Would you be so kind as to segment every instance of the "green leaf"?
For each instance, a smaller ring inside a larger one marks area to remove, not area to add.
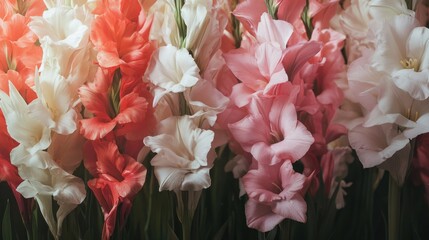
[[[12,240],[12,228],[10,214],[10,204],[8,199],[2,222],[2,239],[5,240]]]
[[[173,240],[179,240],[177,236],[171,227],[171,226],[168,225],[168,239]]]
[[[276,237],[278,229],[278,227],[275,227],[274,229],[268,232],[268,235],[266,239],[269,240],[274,240]]]
[[[214,237],[213,240],[219,240],[223,239],[223,235],[224,237],[228,224],[232,221],[229,221],[229,219],[227,220],[217,232]]]

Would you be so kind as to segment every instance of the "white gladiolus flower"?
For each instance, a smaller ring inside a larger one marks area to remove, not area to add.
[[[170,117],[160,122],[158,131],[159,135],[151,137],[146,137],[144,140],[145,145],[151,148],[157,155],[152,159],[151,163],[154,168],[155,174],[160,184],[160,191],[165,190],[197,191],[210,186],[210,178],[209,171],[213,163],[215,152],[211,149],[214,136],[213,131],[200,129],[195,124],[188,116],[183,116],[179,117]]]
[[[343,12],[338,15],[337,24],[337,30],[347,35],[347,48],[346,50],[349,62],[351,62],[358,58],[368,49],[374,49],[374,45],[375,41],[374,36],[371,32],[373,26],[376,26],[378,22],[400,15],[414,16],[414,11],[409,10],[404,0],[351,0],[350,4]]]
[[[91,80],[95,73],[96,65],[92,63],[96,56],[93,46],[90,41],[90,30],[93,17],[89,10],[82,7],[77,7],[73,8],[64,6],[59,6],[45,11],[42,17],[34,17],[29,24],[30,29],[38,36],[43,50],[43,57],[40,71],[43,72],[49,71],[56,72],[65,78],[66,81],[71,85],[75,99],[77,96],[77,89],[85,82]]]
[[[414,18],[405,16],[399,16],[390,21],[379,31],[378,42],[372,61],[372,64],[377,71],[388,73],[397,87],[409,93],[414,99],[423,100],[429,98],[429,30],[425,27],[418,27],[419,23]]]
[[[227,16],[222,15],[221,6],[217,5],[213,6],[212,0],[187,0],[181,10],[181,15],[186,26],[186,30],[185,47],[191,51],[196,62],[203,75],[211,59],[219,49],[221,45],[221,41],[227,22]]]
[[[19,175],[25,180],[17,187],[17,191],[21,193],[26,198],[34,198],[37,202],[42,214],[55,238],[58,239],[61,233],[62,222],[71,211],[84,200],[86,193],[84,184],[82,180],[63,170],[53,161],[48,153],[44,152],[40,152],[35,155],[28,155],[29,158],[36,158],[40,163],[44,163],[45,167],[38,167],[28,161],[26,164],[18,165],[18,169]],[[55,221],[52,205],[52,198],[56,201],[59,206]],[[19,146],[16,151],[12,151],[11,155],[12,159],[19,150]]]
[[[154,105],[167,93],[171,92],[176,93],[183,92],[188,88],[193,87],[197,82],[200,77],[199,74],[199,69],[192,57],[186,49],[178,49],[171,45],[161,47],[154,52],[150,61],[147,72],[148,72],[147,77],[154,85],[160,88],[160,91],[155,92],[154,101]]]
[[[61,232],[61,226],[64,219],[74,208],[84,200],[86,194],[84,184],[82,180],[63,170],[52,158],[49,152],[45,151],[51,146],[51,132],[44,122],[34,116],[36,116],[38,100],[35,100],[28,105],[16,89],[10,82],[9,87],[10,96],[0,90],[0,106],[5,118],[8,132],[13,139],[20,144],[10,152],[11,163],[18,168],[18,173],[24,181],[17,187],[17,191],[21,193],[25,198],[35,198],[46,221],[53,235],[57,240]],[[52,204],[52,197],[57,201],[59,208],[56,214],[56,221],[53,215]]]
[[[67,83],[63,77],[55,73],[49,73],[43,74],[40,78],[36,72],[35,83],[36,91],[38,98],[31,103],[32,109],[32,116],[44,123],[51,129],[60,134],[72,134],[76,129],[77,115],[76,111],[72,107],[73,104],[72,99],[72,94]]]
[[[180,39],[179,32],[176,21],[175,17],[174,8],[174,2],[167,0],[158,0],[150,9],[149,14],[153,16],[153,21],[150,35],[150,39],[157,41],[160,46],[167,45],[180,46]]]
[[[44,0],[44,2],[48,9],[49,8],[54,8],[59,6],[63,6],[76,7],[85,6],[92,10],[93,9],[96,7],[97,1],[98,0]]]
[[[384,21],[373,29],[375,34],[374,49],[366,52],[362,57],[354,61],[350,66],[348,74],[350,91],[346,95],[350,100],[359,104],[362,116],[349,132],[349,139],[351,146],[355,149],[364,167],[371,167],[376,166],[389,171],[399,184],[403,183],[409,163],[406,159],[410,150],[410,140],[429,132],[429,61],[426,57],[427,53],[426,46],[429,39],[429,31],[425,28],[421,27],[415,18],[405,15],[400,15]]]
[[[31,154],[33,154],[37,152],[48,148],[51,143],[50,130],[41,122],[31,116],[31,107],[25,101],[12,83],[9,83],[9,88],[10,96],[0,90],[0,107],[4,115],[6,122],[8,131],[11,137],[19,143]]]
[[[57,7],[45,10],[42,17],[33,17],[31,22],[29,24],[30,29],[37,35],[42,46],[46,44],[65,47],[72,49],[80,49],[86,46],[90,33],[90,27],[93,17],[88,11],[81,8]]]

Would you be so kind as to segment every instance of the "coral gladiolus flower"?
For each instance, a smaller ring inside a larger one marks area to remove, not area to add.
[[[93,140],[103,138],[115,128],[124,128],[132,126],[133,130],[122,131],[122,135],[128,136],[137,134],[135,131],[141,134],[140,138],[141,140],[152,126],[152,124],[142,124],[148,120],[149,122],[152,114],[152,109],[149,103],[150,99],[150,95],[143,82],[137,78],[120,78],[116,74],[114,78],[109,71],[103,71],[101,70],[97,73],[95,81],[84,86],[79,89],[80,98],[86,109],[95,116],[91,118],[81,120],[81,127],[80,132],[85,138]]]
[[[89,142],[85,145],[84,156],[84,163],[88,171],[96,178],[89,181],[88,185],[94,193],[103,210],[105,222],[103,228],[102,238],[107,240],[111,236],[115,228],[116,218],[118,207],[121,203],[121,214],[126,214],[131,206],[131,202],[134,197],[140,190],[145,182],[146,174],[146,170],[144,166],[128,155],[119,153],[118,146],[113,142],[101,140]]]
[[[135,75],[142,76],[146,69],[153,50],[153,46],[149,40],[149,36],[151,21],[145,17],[144,12],[140,12],[139,20],[143,19],[145,21],[135,22],[131,21],[123,15],[108,11],[95,19],[92,25],[93,29],[91,33],[91,40],[98,51],[97,59],[99,64],[102,68],[115,69],[119,67],[123,75]]]

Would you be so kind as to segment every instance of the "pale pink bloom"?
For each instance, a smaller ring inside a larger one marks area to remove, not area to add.
[[[248,158],[242,155],[236,155],[235,157],[231,159],[226,163],[224,168],[226,172],[232,172],[234,178],[238,179],[244,176],[249,170],[251,162]]]
[[[217,115],[225,110],[229,101],[229,99],[223,95],[220,91],[218,91],[212,83],[204,79],[200,79],[196,84],[196,85],[185,92],[185,97],[188,101],[189,106],[192,113],[192,118],[201,118],[200,122],[206,120],[209,125],[212,126],[214,125],[217,119]]]
[[[245,206],[246,217],[248,226],[256,229],[262,232],[266,232],[271,230],[278,224],[285,219],[290,219],[301,222],[306,222],[307,216],[306,217],[307,206],[303,197],[307,189],[311,177],[307,177],[294,171],[290,161],[286,161],[277,165],[269,166],[260,165],[258,169],[249,171],[243,178],[243,182],[245,189],[248,194],[249,198]]]
[[[309,2],[309,15],[312,19],[312,23],[314,24],[314,28],[325,29],[329,28],[331,19],[334,17],[337,12],[341,7],[339,1],[340,0],[312,0],[310,1]]]
[[[267,42],[256,46],[255,54],[253,54],[243,49],[237,49],[225,55],[225,59],[228,66],[236,77],[240,79],[243,83],[234,86],[232,95],[235,96],[235,104],[240,107],[248,104],[250,98],[249,98],[252,93],[261,91],[267,93],[275,87],[275,86],[288,81],[288,77],[282,63],[282,54],[281,49],[272,44]],[[246,61],[242,61],[242,59],[247,59]]]
[[[292,25],[286,21],[278,20],[273,20],[269,15],[269,14],[264,12],[261,16],[256,33],[256,38],[259,43],[269,42],[280,48],[281,50],[285,50],[288,42],[294,30]]]
[[[226,64],[226,61],[219,50],[219,55],[215,55],[210,62],[209,65],[204,73],[203,78],[212,81],[215,85],[218,90],[225,96],[229,96],[231,93],[234,85],[238,84],[238,79],[234,75]]]
[[[256,32],[258,23],[262,14],[267,11],[266,5],[263,1],[255,0],[246,0],[238,4],[234,10],[233,14],[243,25],[246,30],[253,34],[257,33]]]
[[[198,128],[189,116],[182,116],[178,117],[171,117],[161,121],[157,131],[159,135],[146,137],[144,140],[144,144],[157,154],[151,161],[151,165],[154,166],[154,171],[160,185],[158,190],[169,190],[198,191],[209,187],[211,182],[209,172],[214,160],[215,154],[212,148],[212,144],[214,137],[213,131]]]
[[[351,186],[351,182],[347,183],[343,180],[348,176],[348,165],[352,163],[354,159],[351,153],[351,149],[347,146],[343,138],[340,138],[335,141],[328,144],[328,152],[322,156],[321,162],[321,166],[323,171],[323,181],[325,185],[326,192],[331,199],[337,188],[339,188],[335,199],[337,209],[343,208],[345,205],[344,196],[347,195],[345,188]]]
[[[48,152],[60,167],[70,174],[72,174],[80,164],[83,158],[83,151],[82,151],[85,140],[80,134],[78,130],[73,133],[68,135],[64,135],[53,133],[51,138],[52,142],[49,148],[48,147]]]
[[[352,182],[347,183],[343,180],[340,180],[339,183],[336,181],[334,183],[331,187],[331,191],[329,194],[330,197],[332,197],[335,192],[337,187],[338,187],[338,191],[335,198],[336,209],[341,209],[345,207],[345,199],[344,199],[347,194],[346,189],[352,185]]]
[[[304,64],[320,50],[320,44],[316,42],[304,42],[286,47],[293,32],[293,28],[289,23],[279,20],[272,20],[265,12],[261,17],[256,34],[256,39],[243,47],[225,54],[225,61],[232,72],[242,83],[235,85],[231,94],[231,99],[237,106],[241,107],[248,104],[252,94],[260,92],[266,95],[276,95],[276,93],[287,81],[292,81],[299,72]],[[242,61],[245,57],[246,61]]]
[[[273,165],[285,160],[289,160],[293,162],[298,160],[306,154],[314,140],[311,134],[302,123],[297,120],[297,115],[295,107],[290,101],[287,96],[279,96],[270,98],[266,97],[253,97],[249,107],[249,114],[239,121],[228,126],[234,139],[238,141],[245,151],[250,152],[257,161],[266,164]]]

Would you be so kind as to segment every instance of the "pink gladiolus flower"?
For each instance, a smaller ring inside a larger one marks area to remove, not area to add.
[[[246,0],[237,5],[233,13],[236,18],[241,22],[246,30],[253,34],[255,34],[256,33],[257,25],[260,19],[260,17],[264,12],[268,12],[265,4],[263,1],[255,0]]]
[[[238,141],[245,151],[250,152],[257,161],[266,164],[273,165],[285,160],[290,160],[294,162],[304,156],[314,141],[314,139],[311,134],[302,123],[297,120],[297,114],[294,106],[286,96],[278,96],[274,98],[258,97],[253,98],[249,107],[249,115],[237,122],[229,125],[229,128],[234,138]]]
[[[285,161],[284,163],[272,166],[259,165],[258,169],[249,171],[243,178],[244,187],[250,198],[245,206],[246,216],[248,226],[263,232],[270,231],[283,220],[287,218],[301,222],[305,222],[307,218],[306,216],[307,206],[303,197],[311,180],[312,176],[308,178],[301,174],[295,172],[290,161]]]
[[[99,140],[95,141],[87,142],[84,151],[84,162],[85,166],[88,170],[95,178],[88,181],[88,185],[94,193],[103,210],[105,222],[103,228],[102,239],[109,239],[113,232],[115,227],[118,206],[121,204],[121,216],[126,216],[129,212],[132,200],[142,187],[145,181],[146,175],[146,168],[129,155],[120,153],[116,144],[113,141]]]

